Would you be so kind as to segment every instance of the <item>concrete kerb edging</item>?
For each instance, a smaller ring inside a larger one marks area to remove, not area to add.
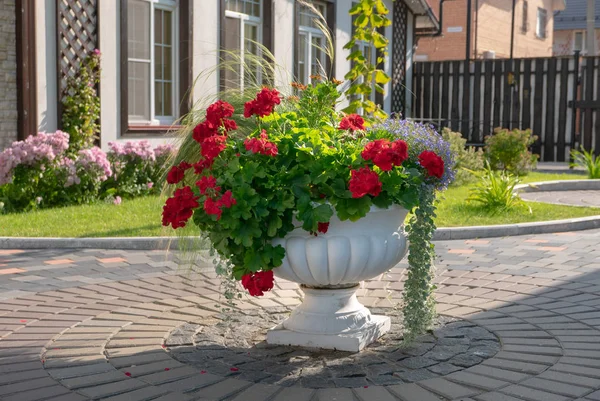
[[[580,180],[563,180],[539,182],[517,185],[514,189],[515,192],[521,192],[525,193],[530,192],[557,191],[566,191],[589,190],[600,190],[600,179],[584,179]]]
[[[140,237],[118,238],[37,238],[15,237],[0,237],[0,249],[112,249],[135,250],[178,250],[180,238],[175,237]],[[600,216],[589,217],[550,221],[515,224],[484,226],[438,228],[433,235],[433,240],[462,240],[484,238],[512,236],[586,230],[600,228]]]
[[[179,249],[179,237],[134,237],[112,238],[38,238],[16,237],[0,237],[0,249],[116,249],[139,250],[154,250]],[[488,226],[481,226],[438,228],[433,235],[433,240],[460,240],[548,233],[585,230],[600,228],[600,216],[589,217],[550,221]],[[576,190],[600,190],[600,180],[565,180],[523,184],[515,187],[515,192],[561,191]]]

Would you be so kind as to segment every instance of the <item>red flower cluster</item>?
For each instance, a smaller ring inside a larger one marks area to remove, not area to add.
[[[437,177],[438,178],[442,178],[444,171],[444,162],[442,158],[438,156],[435,152],[429,151],[423,151],[419,156],[419,162],[423,168],[425,168],[429,176]]]
[[[340,122],[339,129],[342,130],[348,130],[352,131],[363,130],[365,129],[364,124],[364,119],[360,115],[354,114],[349,114],[342,118]]]
[[[361,155],[364,160],[372,160],[374,164],[384,171],[390,171],[393,166],[400,166],[408,157],[408,147],[405,141],[401,140],[398,140],[391,142],[385,139],[379,139],[374,141],[367,143]]]
[[[201,174],[205,169],[209,169],[211,168],[214,161],[214,159],[209,159],[203,158],[203,159],[193,165],[194,170],[195,174]]]
[[[243,275],[241,279],[242,284],[245,289],[247,289],[251,296],[260,296],[264,295],[264,292],[271,290],[273,287],[274,277],[272,271],[260,271],[260,272]]]
[[[186,186],[176,190],[173,197],[167,199],[165,206],[163,207],[162,220],[163,226],[167,226],[170,224],[174,229],[182,227],[185,227],[187,220],[193,215],[193,209],[199,206],[198,201],[199,197],[195,196],[190,187]]]
[[[226,102],[219,100],[211,105],[207,108],[205,121],[196,126],[193,131],[193,139],[202,144],[204,140],[212,136],[219,134],[219,128],[222,128],[224,134],[230,131],[237,129],[237,125],[234,120],[228,119],[233,115],[234,111],[233,106]]]
[[[257,95],[255,99],[251,101],[245,103],[244,110],[244,117],[249,118],[254,115],[261,117],[267,116],[271,114],[275,106],[281,103],[280,93],[275,89],[263,88]]]
[[[219,100],[208,107],[206,113],[206,119],[195,127],[192,135],[194,140],[198,142],[201,146],[201,153],[204,159],[194,165],[195,172],[199,174],[206,168],[210,168],[214,160],[226,147],[227,133],[238,128],[234,120],[228,119],[233,115],[234,111],[233,106],[226,102]]]
[[[247,138],[244,142],[246,149],[254,153],[258,153],[269,156],[277,156],[278,152],[277,146],[273,143],[268,141],[268,137],[266,131],[263,129],[260,135],[260,139],[256,138]]]
[[[382,185],[376,172],[372,171],[367,167],[363,167],[362,169],[351,171],[351,178],[349,182],[349,189],[352,193],[352,198],[360,198],[368,194],[374,196],[378,196],[382,189]]]
[[[214,199],[208,196],[205,201],[203,207],[205,212],[209,215],[217,215],[217,222],[221,217],[223,208],[229,208],[238,203],[236,201],[232,196],[232,191],[228,190],[218,199]],[[217,187],[210,187],[218,191],[221,188]],[[199,185],[200,180],[197,184]]]
[[[172,166],[167,175],[167,182],[170,184],[176,184],[182,181],[185,175],[185,171],[193,166],[183,160],[179,165]]]
[[[214,189],[215,191],[219,191],[220,189],[221,188],[216,186],[216,178],[213,176],[203,176],[200,180],[196,182],[196,184],[200,190],[201,195],[202,194],[206,194],[207,189],[210,188]]]
[[[213,161],[226,147],[226,136],[215,135],[205,139],[201,144],[201,153],[205,160]]]

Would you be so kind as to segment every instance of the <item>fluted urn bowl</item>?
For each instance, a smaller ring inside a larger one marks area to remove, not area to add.
[[[372,207],[369,213],[358,221],[341,221],[334,215],[331,219],[327,233],[314,236],[299,227],[285,237],[273,240],[273,245],[282,245],[287,252],[282,265],[274,269],[274,276],[300,284],[305,296],[303,302],[294,310],[289,318],[267,333],[267,342],[273,344],[293,345],[353,351],[359,351],[389,330],[390,322],[388,317],[371,315],[368,309],[357,301],[356,292],[361,281],[371,279],[385,272],[401,261],[407,250],[407,241],[403,226],[408,210],[398,206],[393,206],[387,209]]]

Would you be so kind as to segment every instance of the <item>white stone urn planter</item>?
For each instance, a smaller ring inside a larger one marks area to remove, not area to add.
[[[393,206],[387,209],[372,207],[367,216],[355,222],[341,221],[334,215],[331,219],[327,233],[313,236],[301,228],[296,229],[283,238],[274,240],[273,245],[282,245],[287,252],[282,265],[273,270],[275,276],[300,284],[305,296],[303,301],[287,319],[267,332],[267,343],[333,349],[358,352],[391,329],[389,317],[372,315],[368,309],[357,300],[356,293],[361,281],[373,278],[389,270],[405,256],[408,246],[403,226],[407,210],[398,206]]]

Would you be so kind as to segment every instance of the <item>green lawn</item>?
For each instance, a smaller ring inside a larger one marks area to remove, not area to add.
[[[52,209],[45,209],[28,213],[0,215],[0,236],[47,237],[119,237],[142,236],[157,236],[172,235],[174,230],[161,227],[161,210],[164,200],[156,196],[152,196],[130,200],[124,199],[120,205],[115,205],[111,203],[101,203],[90,205],[74,206]]]
[[[47,237],[118,237],[141,236],[165,236],[174,234],[174,230],[161,227],[160,215],[164,199],[157,197],[146,197],[132,200],[123,200],[121,205],[102,203],[91,205],[50,209],[20,214],[0,215],[0,236]],[[504,224],[521,222],[554,220],[575,217],[582,217],[600,214],[600,209],[576,207],[568,207],[536,203],[528,203],[533,211],[532,215],[525,209],[491,215],[475,204],[467,204],[468,187],[451,187],[442,196],[438,209],[437,223],[439,227]],[[584,179],[582,175],[533,173],[523,178],[523,182],[531,182],[572,179]],[[194,229],[190,227],[189,234],[194,236]]]
[[[492,225],[553,220],[600,215],[600,209],[580,207],[570,207],[533,202],[525,203],[531,207],[532,213],[525,207],[492,215],[475,203],[470,204],[465,201],[469,195],[469,189],[466,185],[459,187],[451,187],[444,193],[438,207],[438,216],[436,220],[438,227],[474,226],[479,225]],[[522,178],[523,183],[560,180],[585,179],[587,176],[572,174],[547,174],[534,172]]]

